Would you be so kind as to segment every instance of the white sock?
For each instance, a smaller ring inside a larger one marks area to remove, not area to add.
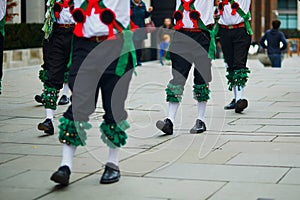
[[[64,83],[63,86],[62,96],[63,95],[64,95],[68,96],[69,90],[69,88],[68,83]]]
[[[109,148],[109,152],[108,156],[107,163],[112,163],[116,165],[117,167],[119,164],[119,148]]]
[[[172,122],[173,123],[174,123],[176,115],[179,105],[179,103],[169,102],[168,111],[168,117]]]
[[[46,111],[46,117],[47,119],[51,119],[53,122],[54,110],[50,109],[47,108]]]
[[[234,90],[235,100],[236,102],[241,99],[242,99],[243,93],[244,88],[242,87],[241,86],[239,91],[238,88],[238,86],[234,86]]]
[[[72,163],[75,152],[77,147],[72,145],[63,144],[62,155],[61,167],[62,166],[67,165],[70,169],[71,171],[72,169]]]
[[[201,101],[203,102],[199,102],[197,103],[198,111],[198,115],[197,119],[199,119],[204,122],[204,117],[206,109],[207,102],[205,101]]]

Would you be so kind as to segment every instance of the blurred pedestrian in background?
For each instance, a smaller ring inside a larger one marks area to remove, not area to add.
[[[6,10],[6,1],[0,1],[0,63],[1,61],[0,68],[0,95],[2,92],[2,86],[1,81],[2,83],[3,69],[3,58],[4,40],[4,34],[5,36],[4,28],[6,21],[6,16],[5,18]]]
[[[267,30],[263,37],[262,37],[260,41],[260,45],[264,48],[267,49],[268,56],[272,64],[272,67],[275,67],[280,68],[281,66],[282,59],[281,58],[281,51],[285,50],[287,47],[287,42],[285,37],[283,33],[280,31],[279,30],[281,23],[279,20],[276,20],[272,21],[272,29]],[[283,46],[281,47],[280,48],[280,44],[282,41]],[[267,41],[267,44],[265,44],[265,41]]]
[[[143,41],[146,39],[147,39],[147,34],[145,30],[145,19],[149,17],[150,17],[152,10],[153,12],[153,7],[149,7],[147,11],[147,9],[145,3],[141,0],[130,0],[131,15],[131,19],[135,25],[136,25],[140,28],[134,32],[134,34],[133,38],[136,50],[137,58],[137,66],[141,66],[142,64],[141,60],[142,54]]]
[[[165,18],[164,20],[164,24],[161,26],[159,28],[157,32],[157,40],[159,44],[160,52],[160,61],[161,65],[164,65],[164,60],[167,59],[169,60],[167,54],[167,50],[170,44],[171,38],[174,31],[172,22],[170,18]]]

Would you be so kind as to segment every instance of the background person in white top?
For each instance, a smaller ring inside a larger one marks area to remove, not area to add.
[[[228,74],[227,76],[230,91],[234,90],[234,98],[229,104],[224,107],[224,109],[235,109],[235,113],[241,113],[248,105],[248,101],[245,99],[243,99],[243,91],[248,78],[249,69],[246,67],[248,51],[251,43],[251,36],[246,28],[246,23],[244,19],[236,10],[238,6],[245,13],[249,13],[250,5],[252,0],[236,0],[232,3],[224,0],[219,4],[220,20],[219,18],[220,29],[219,31],[220,41],[225,60],[228,66],[227,70]]]
[[[118,152],[120,147],[126,144],[127,135],[125,131],[129,126],[126,120],[127,116],[124,106],[128,91],[129,85],[133,71],[133,66],[135,54],[134,45],[132,41],[132,32],[129,30],[125,30],[130,24],[130,1],[122,0],[109,0],[97,1],[75,0],[75,7],[73,12],[73,16],[76,23],[74,30],[74,38],[72,64],[70,68],[69,85],[72,92],[72,103],[60,119],[60,125],[59,140],[63,145],[62,160],[59,169],[51,175],[51,180],[62,185],[68,185],[70,176],[72,169],[72,162],[77,146],[85,146],[86,134],[86,130],[90,128],[89,117],[95,110],[98,99],[99,91],[101,91],[102,102],[102,106],[104,110],[103,121],[99,128],[102,133],[101,139],[109,146],[109,153],[104,172],[99,183],[106,184],[113,183],[119,181],[120,176]],[[131,46],[130,53],[120,54],[124,53],[123,49],[128,46]]]
[[[165,134],[169,135],[173,134],[173,126],[177,110],[181,101],[184,88],[190,69],[194,63],[194,99],[197,101],[198,113],[194,127],[190,131],[190,133],[200,133],[206,131],[206,126],[204,122],[204,116],[207,102],[209,99],[209,92],[208,84],[211,80],[211,61],[208,57],[208,51],[210,43],[210,36],[209,32],[201,29],[202,28],[198,26],[200,18],[204,25],[209,29],[211,29],[214,23],[214,0],[176,0],[176,11],[174,12],[175,24],[174,29],[177,30],[174,34],[169,50],[172,63],[172,73],[173,77],[170,81],[166,89],[168,106],[168,116],[164,121],[159,120],[156,124],[157,128],[164,132]]]
[[[44,63],[40,72],[40,78],[44,85],[43,84],[44,89],[42,95],[35,95],[35,101],[43,103],[46,111],[46,120],[38,124],[38,129],[49,135],[53,135],[54,133],[53,119],[57,104],[59,90],[62,89],[64,82],[66,83],[68,78],[68,69],[67,65],[70,58],[71,44],[73,32],[74,24],[75,23],[71,14],[71,10],[73,7],[73,1],[67,0],[59,1],[61,0],[49,0],[47,3],[47,11],[45,17],[45,23],[43,29],[45,34],[43,44],[43,55]],[[59,102],[59,104],[67,104],[69,101],[67,97],[68,89],[68,85],[65,84],[64,92],[62,97]]]

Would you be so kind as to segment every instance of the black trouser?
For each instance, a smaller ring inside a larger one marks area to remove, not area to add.
[[[2,80],[3,72],[3,57],[4,43],[4,38],[2,34],[0,32],[0,63],[1,61],[0,68],[0,81]]]
[[[142,52],[143,44],[143,40],[135,40],[134,43],[136,50],[137,63],[140,64],[141,62]]]
[[[44,64],[42,67],[47,70],[48,70],[47,75],[47,80],[45,81],[45,85],[52,88],[59,90],[63,87],[64,79],[64,73],[68,70],[67,65],[69,61],[70,56],[71,44],[73,33],[73,28],[54,28],[53,34],[49,41],[45,41],[43,45],[44,60]]]
[[[209,47],[210,41],[210,37],[208,32],[190,32],[180,31],[174,33],[170,48],[169,50],[172,63],[172,71],[173,79],[169,82],[174,85],[184,85],[188,77],[189,72],[193,63],[194,63],[195,67],[194,72],[194,84],[200,85],[202,84],[206,84],[211,81],[211,59],[209,59],[207,54]]]
[[[240,28],[232,29],[228,29],[220,28],[219,33],[220,37],[220,41],[225,60],[228,66],[227,71],[230,72],[237,70],[246,68],[246,67],[248,52],[251,42],[251,36],[249,35],[244,27]]]
[[[66,118],[77,121],[89,121],[89,115],[93,113],[96,107],[99,91],[101,89],[102,102],[105,113],[103,117],[106,123],[117,123],[127,118],[127,113],[125,110],[125,101],[127,97],[129,86],[133,70],[132,59],[129,55],[129,61],[126,67],[126,71],[124,75],[120,77],[115,74],[115,70],[117,65],[118,59],[120,55],[123,44],[123,39],[119,37],[115,40],[107,40],[100,43],[83,38],[74,37],[74,43],[73,62],[70,68],[69,77],[69,85],[72,92],[72,103],[64,114]]]

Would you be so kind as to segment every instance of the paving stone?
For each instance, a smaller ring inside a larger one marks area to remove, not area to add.
[[[247,200],[255,200],[259,198],[267,199],[282,200],[286,199],[291,200],[298,200],[300,195],[300,193],[299,186],[295,185],[272,184],[252,183],[243,183],[231,182],[233,183],[229,183],[219,191],[210,198],[208,199],[211,200],[242,200],[240,199]]]
[[[290,170],[283,178],[279,183],[282,184],[294,184],[299,186],[300,184],[300,169],[298,168],[294,168]]]
[[[288,168],[264,167],[238,166],[200,164],[199,164],[174,163],[174,164],[168,167],[161,170],[155,171],[147,175],[147,177],[167,178],[180,179],[205,180],[209,180],[241,182],[269,183],[276,183],[288,170]]]
[[[300,118],[300,114],[298,113],[279,113],[275,116],[274,117],[275,119],[280,118],[287,119],[291,118],[292,119],[299,119]]]
[[[181,163],[188,163],[207,164],[224,164],[229,160],[238,154],[237,152],[233,152],[213,151],[213,150],[210,152],[202,152],[198,150],[188,150],[181,156],[176,161],[176,162]]]
[[[273,132],[286,133],[299,133],[300,129],[300,126],[278,126],[266,125],[264,126],[257,131],[264,132],[271,132],[275,133]]]
[[[139,157],[138,158],[134,158],[127,160],[124,161],[120,163],[120,167],[121,173],[122,175],[133,176],[142,176],[148,173],[152,172],[152,171],[164,166],[166,163],[167,162],[158,161],[154,161],[148,160],[150,161],[144,160],[140,160]]]
[[[296,137],[290,136],[288,137],[280,136],[278,137],[274,140],[272,141],[274,142],[290,143],[288,142],[292,143],[300,143],[300,136]]]
[[[299,126],[300,129],[300,119],[239,119],[229,124],[234,125],[268,125],[283,126]],[[288,127],[284,127],[286,128]]]
[[[300,155],[296,154],[268,154],[258,153],[260,154],[241,153],[226,163],[227,164],[237,165],[241,165],[252,166],[250,165],[257,166],[275,166],[280,167],[278,166],[285,167],[300,167]]]
[[[284,154],[299,154],[300,152],[300,144],[298,143],[274,143],[266,142],[268,143],[262,142],[240,142],[230,141],[221,147],[221,150],[226,151],[240,152],[247,153],[269,153],[280,154],[278,153]]]
[[[19,155],[5,154],[0,154],[0,165],[7,162],[17,159],[22,157],[24,157]]]
[[[85,198],[86,199],[92,199],[96,197],[105,197],[105,199],[126,199],[124,200],[140,199],[205,199],[208,197],[225,184],[222,182],[210,182],[187,180],[178,180],[160,179],[133,177],[127,177],[123,176],[119,183],[114,184],[110,185],[99,185],[97,176],[94,175],[83,180],[78,183],[73,184],[67,188],[67,191],[61,192],[54,192],[42,198],[43,200],[50,199],[71,199],[70,194],[76,192],[76,198],[79,199]],[[130,196],[127,192],[131,192]]]

